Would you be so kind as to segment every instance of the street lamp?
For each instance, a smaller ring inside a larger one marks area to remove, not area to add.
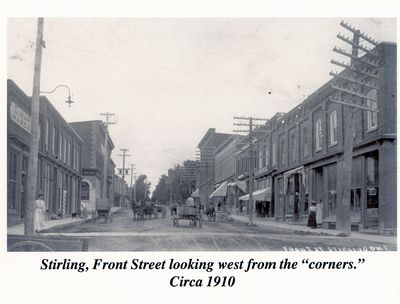
[[[58,88],[63,87],[67,89],[68,91],[68,99],[64,102],[68,103],[69,107],[70,107],[72,103],[73,103],[75,102],[71,100],[71,91],[69,87],[65,85],[62,84],[57,86],[51,91],[40,91],[40,93],[44,93],[49,94],[54,93]]]

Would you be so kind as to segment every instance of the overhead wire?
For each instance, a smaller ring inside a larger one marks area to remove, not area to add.
[[[104,53],[93,50],[88,49],[70,45],[62,43],[49,40],[46,40],[46,43],[52,44],[57,46],[71,49],[83,52],[94,54],[100,56],[111,58],[117,60],[128,62],[138,65],[155,69],[163,70],[171,72],[199,78],[211,80],[240,86],[252,88],[265,91],[268,88],[250,84],[242,83],[238,81],[222,79],[216,77],[198,74],[195,73],[172,68],[166,66],[162,66],[153,64],[140,62],[131,58],[118,56]]]

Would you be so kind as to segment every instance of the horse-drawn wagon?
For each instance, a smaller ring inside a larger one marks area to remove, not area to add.
[[[191,206],[180,206],[182,207],[177,207],[177,211],[175,215],[173,215],[173,225],[177,227],[179,227],[179,221],[182,220],[188,220],[190,225],[194,226],[194,227],[198,226],[200,229],[202,226],[202,221],[203,223],[202,214],[202,210],[199,208]]]
[[[104,218],[104,220],[105,222],[110,221],[112,221],[111,214],[111,210],[110,201],[107,199],[97,199],[96,202],[96,208],[92,213],[92,222],[95,223],[98,218]]]

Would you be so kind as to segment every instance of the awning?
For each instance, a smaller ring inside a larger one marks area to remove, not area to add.
[[[253,192],[253,200],[256,201],[271,201],[271,188],[269,187],[267,188],[260,189],[258,190]],[[248,201],[249,199],[249,194],[244,195],[239,197],[239,200]]]
[[[247,192],[246,181],[237,181],[236,184],[237,187],[244,192]]]
[[[227,182],[225,181],[210,195],[210,198],[219,197],[226,197],[227,191]]]
[[[304,184],[303,178],[304,179],[306,178],[304,168],[304,166],[301,166],[299,167],[286,172],[283,174],[284,186],[284,193],[287,193],[288,191],[288,179],[294,174],[300,174],[302,179],[301,183]]]
[[[246,192],[246,182],[244,181],[234,181],[236,182],[231,182],[227,184],[227,186],[231,186],[231,187],[235,186],[237,187],[244,192]]]
[[[285,172],[284,173],[284,178],[287,178],[294,174],[299,173],[303,174],[304,170],[304,166],[299,166],[301,167],[298,167],[289,171]]]
[[[200,193],[199,189],[196,189],[191,195],[191,197],[196,198],[200,198]]]

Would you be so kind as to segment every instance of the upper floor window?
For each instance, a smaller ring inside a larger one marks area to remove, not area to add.
[[[50,123],[48,118],[46,121],[45,136],[45,151],[48,151],[49,149],[49,127]]]
[[[280,144],[280,149],[279,153],[280,151],[281,161],[281,166],[283,166],[287,163],[285,162],[286,156],[285,145],[285,141],[282,141]]]
[[[296,138],[294,134],[292,134],[291,137],[290,145],[291,153],[290,151],[291,155],[291,160],[293,163],[296,159],[296,148],[297,150],[296,143]]]
[[[275,166],[276,164],[276,143],[274,143],[276,142],[272,143],[272,166]]]
[[[61,161],[62,157],[62,150],[63,136],[61,132],[59,132],[58,143],[58,157]]]
[[[368,131],[376,129],[378,124],[378,117],[377,112],[367,111],[367,129]],[[367,107],[372,109],[376,109],[378,108],[377,103],[377,91],[378,90],[374,89],[367,94]]]
[[[315,125],[315,131],[316,147],[316,151],[318,151],[322,149],[322,119],[317,119]]]
[[[337,113],[336,111],[332,111],[329,115],[330,127],[330,144],[332,145],[337,144]]]
[[[265,152],[264,150],[264,155],[263,166],[267,168],[268,170],[269,166],[269,150],[265,147],[267,146],[264,146]]]
[[[259,169],[263,168],[263,162],[264,152],[264,148],[262,143],[261,142],[258,146],[259,151],[258,158],[259,158],[258,163],[259,166],[258,167]]]
[[[304,128],[303,131],[304,148],[303,152],[303,156],[306,157],[308,156],[308,145],[309,147],[308,139],[307,128]]]
[[[51,143],[51,151],[53,155],[55,155],[56,143],[56,129],[55,124],[52,129],[52,139],[50,145]]]

